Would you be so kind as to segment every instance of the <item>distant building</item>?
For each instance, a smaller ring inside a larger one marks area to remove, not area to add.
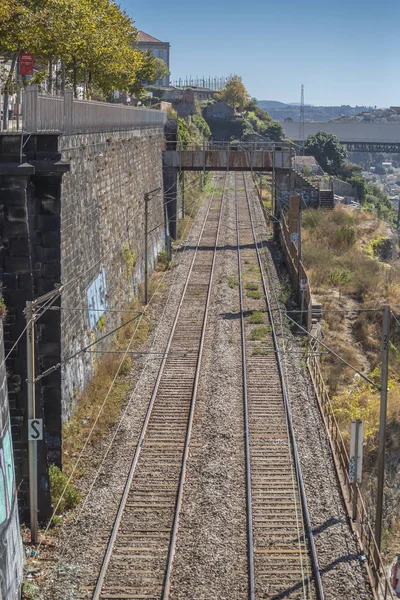
[[[170,61],[170,46],[169,42],[163,42],[152,36],[142,31],[139,31],[137,37],[138,45],[141,50],[145,51],[150,50],[156,58],[159,58],[163,60],[167,66],[169,71]],[[162,79],[154,83],[157,85],[166,86],[170,86],[170,75],[168,74]]]
[[[227,104],[223,102],[217,102],[213,104],[208,106],[204,110],[204,118],[223,119],[229,119],[233,117],[235,113],[233,108]]]

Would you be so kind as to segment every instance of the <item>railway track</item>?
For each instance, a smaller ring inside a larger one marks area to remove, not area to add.
[[[153,391],[112,531],[108,539],[100,573],[91,600],[168,600],[195,406],[218,243],[223,203],[227,202],[225,177],[223,192],[213,196],[209,204]],[[245,431],[245,455],[246,473],[248,592],[243,599],[323,600],[298,458],[291,422],[279,353],[253,220],[245,175],[231,175],[235,183],[234,190],[230,190],[230,202],[235,202],[239,284],[243,395]]]
[[[155,383],[154,388],[113,528],[109,538],[100,573],[92,596],[93,600],[123,599],[152,600],[167,599],[169,595],[170,578],[174,555],[190,440],[208,311],[210,300],[224,193],[212,196],[195,251],[164,355]]]
[[[247,518],[248,532],[249,598],[300,599],[323,599],[323,593],[308,515],[298,456],[291,423],[290,410],[287,399],[278,345],[268,298],[268,292],[261,261],[248,194],[246,177],[235,175],[235,195],[242,349],[243,393],[245,421],[246,475]],[[243,187],[238,188],[237,180],[240,176]]]

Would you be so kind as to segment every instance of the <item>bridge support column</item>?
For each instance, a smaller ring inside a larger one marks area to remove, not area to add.
[[[163,171],[164,197],[164,201],[166,208],[166,213],[168,221],[169,234],[173,239],[177,239],[177,224],[179,216],[178,214],[179,210],[179,205],[178,168],[164,168]]]

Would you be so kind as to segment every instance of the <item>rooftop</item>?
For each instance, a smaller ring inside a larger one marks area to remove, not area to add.
[[[137,37],[137,41],[140,42],[152,42],[163,43],[162,41],[150,35],[143,31],[138,31]]]

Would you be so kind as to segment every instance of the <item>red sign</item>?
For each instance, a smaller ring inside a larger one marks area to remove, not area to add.
[[[34,55],[31,53],[21,53],[19,59],[19,71],[21,75],[33,75]]]

